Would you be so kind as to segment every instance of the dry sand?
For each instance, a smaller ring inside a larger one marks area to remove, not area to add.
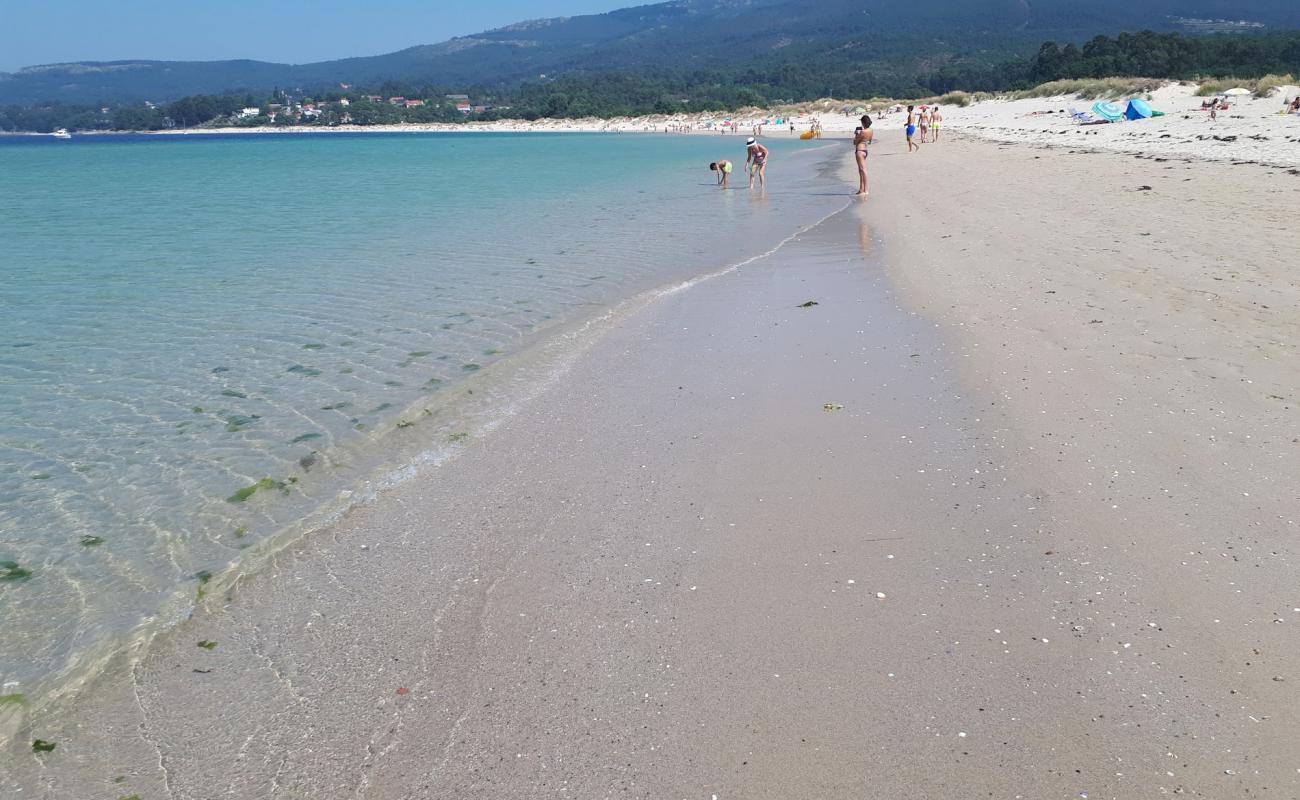
[[[899,138],[884,136],[872,152],[873,194],[754,264],[666,296],[615,321],[547,391],[467,447],[459,458],[389,492],[242,585],[229,601],[158,644],[126,682],[89,696],[77,724],[33,733],[60,742],[54,754],[21,758],[3,784],[15,797],[608,798],[1079,798],[1300,796],[1300,590],[1297,586],[1297,281],[1293,268],[1300,179],[1278,169],[1154,160],[956,141],[905,156]]]
[[[1196,97],[1194,84],[1169,83],[1145,97],[1154,109],[1165,112],[1165,117],[1103,125],[1081,125],[1069,115],[1070,110],[1089,111],[1095,100],[1073,96],[1020,99],[1001,97],[962,108],[955,105],[942,106],[944,131],[949,135],[958,132],[989,140],[1164,157],[1247,162],[1300,167],[1300,115],[1278,113],[1300,93],[1300,86],[1283,86],[1268,98],[1229,97],[1231,107],[1213,120],[1199,107],[1206,98]],[[588,133],[647,133],[682,132],[719,137],[724,123],[736,122],[734,136],[747,136],[760,125],[765,138],[786,139],[809,130],[815,119],[823,128],[825,138],[847,138],[859,123],[859,116],[842,110],[860,102],[825,100],[792,109],[747,109],[731,114],[683,114],[668,116],[575,119],[507,120],[492,122],[407,124],[384,126],[288,127],[190,129],[154,132],[160,135],[334,133],[471,133],[475,132]],[[901,131],[907,115],[900,105],[871,108],[877,133]],[[1113,101],[1123,106],[1124,98]]]

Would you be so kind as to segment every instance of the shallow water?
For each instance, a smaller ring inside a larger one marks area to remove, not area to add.
[[[827,149],[775,141],[771,193],[761,199],[744,190],[720,193],[705,165],[720,156],[743,161],[743,138],[594,135],[376,135],[137,137],[0,140],[0,563],[0,614],[7,641],[0,651],[0,695],[24,694],[31,704],[66,684],[135,632],[182,618],[240,555],[351,492],[379,466],[393,468],[463,437],[470,421],[452,396],[490,369],[503,375],[549,338],[634,294],[753,256],[844,203],[844,189],[817,171]],[[506,379],[474,406],[480,424],[524,387]]]

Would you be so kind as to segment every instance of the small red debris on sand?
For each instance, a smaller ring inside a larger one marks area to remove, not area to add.
[[[396,691],[398,695],[409,695],[412,691],[408,688],[404,687],[399,687]]]

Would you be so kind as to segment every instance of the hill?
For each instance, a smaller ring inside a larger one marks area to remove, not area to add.
[[[1221,29],[1300,28],[1300,4],[1290,0],[990,0],[750,0],[673,0],[601,14],[529,21],[478,34],[382,55],[296,65],[245,60],[206,62],[125,61],[43,65],[0,76],[0,105],[134,103],[235,90],[265,90],[275,87],[313,89],[343,82],[361,84],[392,80],[446,86],[503,86],[527,80],[614,70],[742,69],[755,64],[767,69],[822,60],[831,52],[899,76],[959,59],[976,60],[1026,54],[1046,38],[1074,42],[1096,34],[1138,29],[1203,31]]]

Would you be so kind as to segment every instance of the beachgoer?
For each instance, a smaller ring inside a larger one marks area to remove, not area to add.
[[[932,142],[936,143],[939,141],[942,116],[938,106],[934,106],[931,117],[932,119],[931,127],[932,135]]]
[[[926,106],[922,106],[920,112],[918,122],[919,122],[920,140],[923,144],[928,141],[928,133],[931,119],[929,110]]]
[[[907,108],[907,118],[905,130],[909,153],[919,150],[919,145],[914,142],[914,137],[917,130],[916,124],[917,120],[917,116],[914,110],[914,106],[910,105]]]
[[[756,177],[759,182],[760,189],[765,189],[765,169],[769,154],[768,149],[751,137],[747,141],[747,155],[746,164],[750,177],[749,188],[753,190]]]
[[[1217,98],[1212,101],[1209,109],[1211,122],[1217,120],[1217,113],[1219,105]]]
[[[854,143],[855,159],[858,170],[860,183],[857,195],[864,196],[868,195],[868,175],[867,168],[868,148],[874,137],[874,133],[871,129],[872,121],[869,115],[861,116],[861,126],[855,130]]]
[[[724,159],[709,164],[709,169],[718,173],[718,185],[725,189],[729,189],[729,177],[734,168],[732,162]]]
[[[1290,104],[1288,113],[1295,114],[1300,114],[1300,95],[1298,95]]]

